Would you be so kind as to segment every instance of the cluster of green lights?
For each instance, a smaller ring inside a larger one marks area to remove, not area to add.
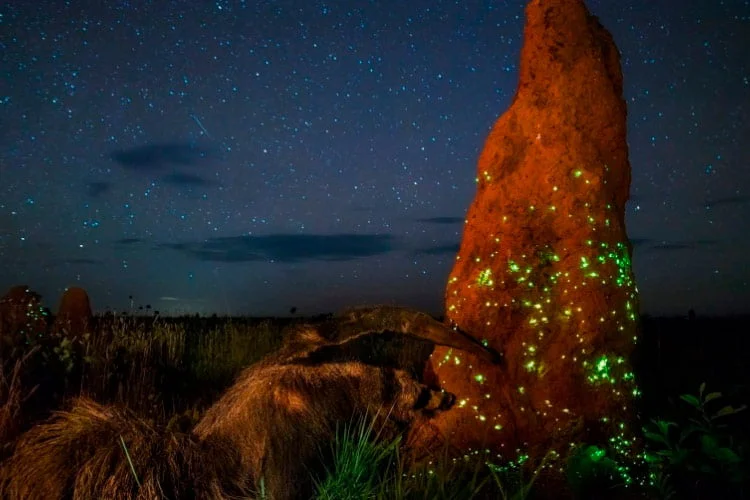
[[[43,326],[40,330],[40,323],[45,326],[49,315],[46,309],[37,303],[36,301],[30,300],[25,305],[26,310],[24,314],[26,321],[17,332],[24,336],[26,344],[30,344],[35,341],[35,339],[41,338],[45,335],[46,330]]]
[[[452,464],[456,465],[472,463],[478,460],[482,462],[492,470],[498,473],[502,473],[516,471],[520,470],[523,465],[529,462],[530,456],[517,449],[515,451],[515,458],[509,458],[499,453],[487,449],[475,450],[471,450],[461,456],[450,458]],[[414,480],[420,474],[434,475],[438,472],[434,468],[437,464],[432,459],[426,462],[427,470],[409,473],[407,472],[403,473],[401,477],[410,477]],[[547,468],[551,468],[554,464],[552,462],[560,457],[558,453],[554,451],[550,451],[543,459],[538,468],[540,471]],[[500,462],[503,465],[498,465],[494,462]]]
[[[492,279],[492,270],[488,268],[480,271],[479,275],[477,279],[477,285],[483,286],[492,287],[494,283]]]
[[[483,303],[487,309],[506,308],[524,313],[525,328],[529,335],[522,344],[522,358],[513,362],[522,368],[518,386],[520,411],[531,412],[540,417],[551,418],[562,426],[576,413],[575,408],[563,408],[546,399],[541,408],[533,408],[524,386],[541,383],[546,373],[558,363],[568,363],[581,372],[593,391],[607,391],[612,400],[623,403],[618,407],[627,410],[630,398],[640,395],[634,380],[634,375],[624,357],[595,350],[591,341],[601,337],[601,331],[616,331],[622,334],[633,329],[633,322],[637,320],[637,289],[633,280],[629,245],[613,236],[612,227],[613,214],[594,213],[591,202],[583,201],[583,214],[567,214],[568,218],[577,217],[590,232],[573,253],[571,248],[546,244],[527,254],[509,255],[499,235],[491,234],[487,237],[497,245],[484,254],[472,257],[472,261],[483,265],[472,281],[460,283],[456,275],[449,280],[448,311],[456,314],[465,300],[462,286],[473,290],[472,294],[488,297]],[[614,432],[609,444],[622,458],[635,456],[633,441],[624,423],[612,421],[606,416],[601,419]],[[557,328],[571,333],[581,348],[564,354],[556,361],[543,356],[551,347],[551,335]],[[599,293],[601,287],[617,292],[610,296],[612,307],[593,316],[589,304],[575,298]],[[497,431],[503,428],[501,415],[489,419],[483,414],[481,401],[474,402],[464,399],[458,406],[473,410],[478,421],[491,423]],[[592,188],[602,181],[583,169],[573,169],[570,174],[571,182]],[[568,204],[550,204],[548,210],[556,215],[539,213],[539,217],[558,217],[565,216],[559,208]],[[486,391],[487,378],[475,372],[471,379]],[[501,300],[492,293],[498,289],[510,293],[512,298]],[[624,481],[632,475],[626,465],[618,470]],[[443,361],[459,365],[460,359],[449,354]],[[552,186],[552,201],[561,194],[558,186]],[[489,313],[486,327],[492,327],[495,316]],[[493,177],[485,171],[481,180],[491,182]],[[528,212],[538,211],[536,205],[528,205]],[[501,217],[503,225],[510,220],[509,214]],[[606,204],[606,209],[611,212],[613,204]]]
[[[619,367],[624,365],[625,359],[622,357],[603,355],[591,362],[585,360],[582,365],[587,372],[587,379],[590,383],[595,384],[605,382],[613,384],[617,383],[617,378],[614,372]],[[622,375],[622,380],[632,380],[633,376],[632,372],[626,372]]]

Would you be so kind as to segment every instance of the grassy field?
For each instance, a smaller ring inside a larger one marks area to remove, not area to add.
[[[459,460],[438,457],[416,468],[407,466],[398,442],[372,445],[366,437],[375,430],[360,421],[344,424],[334,446],[336,458],[326,477],[318,478],[318,498],[534,498],[551,470],[562,470],[568,481],[559,487],[578,498],[746,498],[749,412],[738,411],[748,399],[747,318],[686,320],[643,318],[643,337],[633,360],[641,390],[640,417],[651,459],[649,470],[643,472],[648,488],[624,488],[616,482],[607,462],[592,460],[597,451],[582,449],[564,464],[551,455],[541,464],[496,464],[475,455]],[[126,315],[96,316],[89,333],[72,339],[27,332],[0,331],[0,460],[8,456],[18,435],[76,396],[87,396],[101,403],[124,405],[149,421],[188,430],[242,369],[279,347],[286,327],[297,321],[316,322],[325,317],[305,318],[138,317]]]

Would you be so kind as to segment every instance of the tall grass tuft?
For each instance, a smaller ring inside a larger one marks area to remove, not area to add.
[[[332,446],[333,464],[323,480],[319,482],[315,477],[317,492],[316,498],[322,500],[357,499],[372,499],[381,498],[383,487],[393,476],[393,466],[397,461],[400,438],[380,443],[378,432],[374,427],[374,419],[360,417],[337,429],[335,441]]]
[[[11,442],[19,433],[21,426],[22,404],[36,392],[37,385],[27,389],[21,381],[23,367],[31,357],[35,355],[39,348],[34,346],[19,359],[17,358],[10,369],[10,362],[0,363],[0,461],[10,450]]]
[[[401,453],[401,438],[383,442],[371,423],[364,419],[359,419],[344,426],[336,435],[336,440],[332,446],[333,457],[331,466],[323,480],[316,480],[316,500],[363,499],[388,500],[478,500],[486,499],[525,500],[532,497],[532,490],[542,470],[546,468],[553,453],[548,454],[536,469],[529,472],[517,464],[495,465],[480,454],[471,454],[461,458],[452,458],[447,447],[430,462],[412,465]]]
[[[212,328],[190,336],[187,343],[186,362],[191,373],[196,379],[222,385],[229,383],[238,373],[278,347],[281,343],[283,324],[266,319],[256,323],[229,320],[218,324]]]

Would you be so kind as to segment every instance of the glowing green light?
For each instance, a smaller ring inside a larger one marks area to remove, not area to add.
[[[606,371],[608,365],[608,361],[606,357],[603,357],[597,362],[596,367],[597,371],[602,372]]]
[[[585,269],[589,267],[590,264],[586,256],[581,256],[581,260],[580,267],[581,269]]]
[[[511,260],[508,261],[508,266],[511,272],[516,272],[520,271],[520,267],[518,264]]]
[[[488,268],[481,271],[478,276],[477,281],[478,285],[483,286],[491,287],[494,283],[492,276],[492,270]]]
[[[483,384],[485,380],[485,379],[484,375],[480,374],[478,374],[474,376],[474,378],[478,383]]]
[[[606,450],[603,449],[596,446],[591,446],[587,449],[590,459],[594,462],[598,462],[606,456]]]
[[[545,265],[549,264],[552,262],[560,262],[560,257],[550,250],[546,249],[541,251],[537,252],[540,262]]]
[[[609,358],[605,355],[599,358],[595,361],[594,366],[590,373],[588,374],[587,379],[591,384],[603,381],[607,381],[613,384],[616,383],[616,379],[611,374],[611,366]],[[588,363],[584,361],[582,366],[587,367]]]
[[[525,364],[525,369],[526,367],[527,371],[534,371],[535,367],[535,362],[536,361],[532,360]]]
[[[574,171],[573,174],[575,178],[579,178],[581,177],[583,173],[582,170],[579,169]]]

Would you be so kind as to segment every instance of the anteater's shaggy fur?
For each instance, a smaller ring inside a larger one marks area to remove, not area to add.
[[[19,441],[14,455],[0,468],[0,497],[8,500],[35,499],[127,499],[183,498],[218,499],[251,497],[263,486],[265,497],[274,500],[308,498],[312,492],[312,476],[322,473],[337,427],[359,417],[372,416],[379,439],[389,439],[409,429],[417,421],[453,406],[455,395],[428,388],[414,376],[421,368],[389,360],[388,346],[378,345],[379,338],[387,344],[405,335],[462,349],[497,363],[499,355],[420,312],[401,308],[383,306],[351,310],[319,326],[304,325],[295,327],[279,350],[243,371],[234,385],[212,406],[190,434],[181,434],[153,427],[128,411],[104,406],[80,398],[70,411],[58,413],[50,420],[29,430]],[[413,360],[419,366],[427,359]]]

